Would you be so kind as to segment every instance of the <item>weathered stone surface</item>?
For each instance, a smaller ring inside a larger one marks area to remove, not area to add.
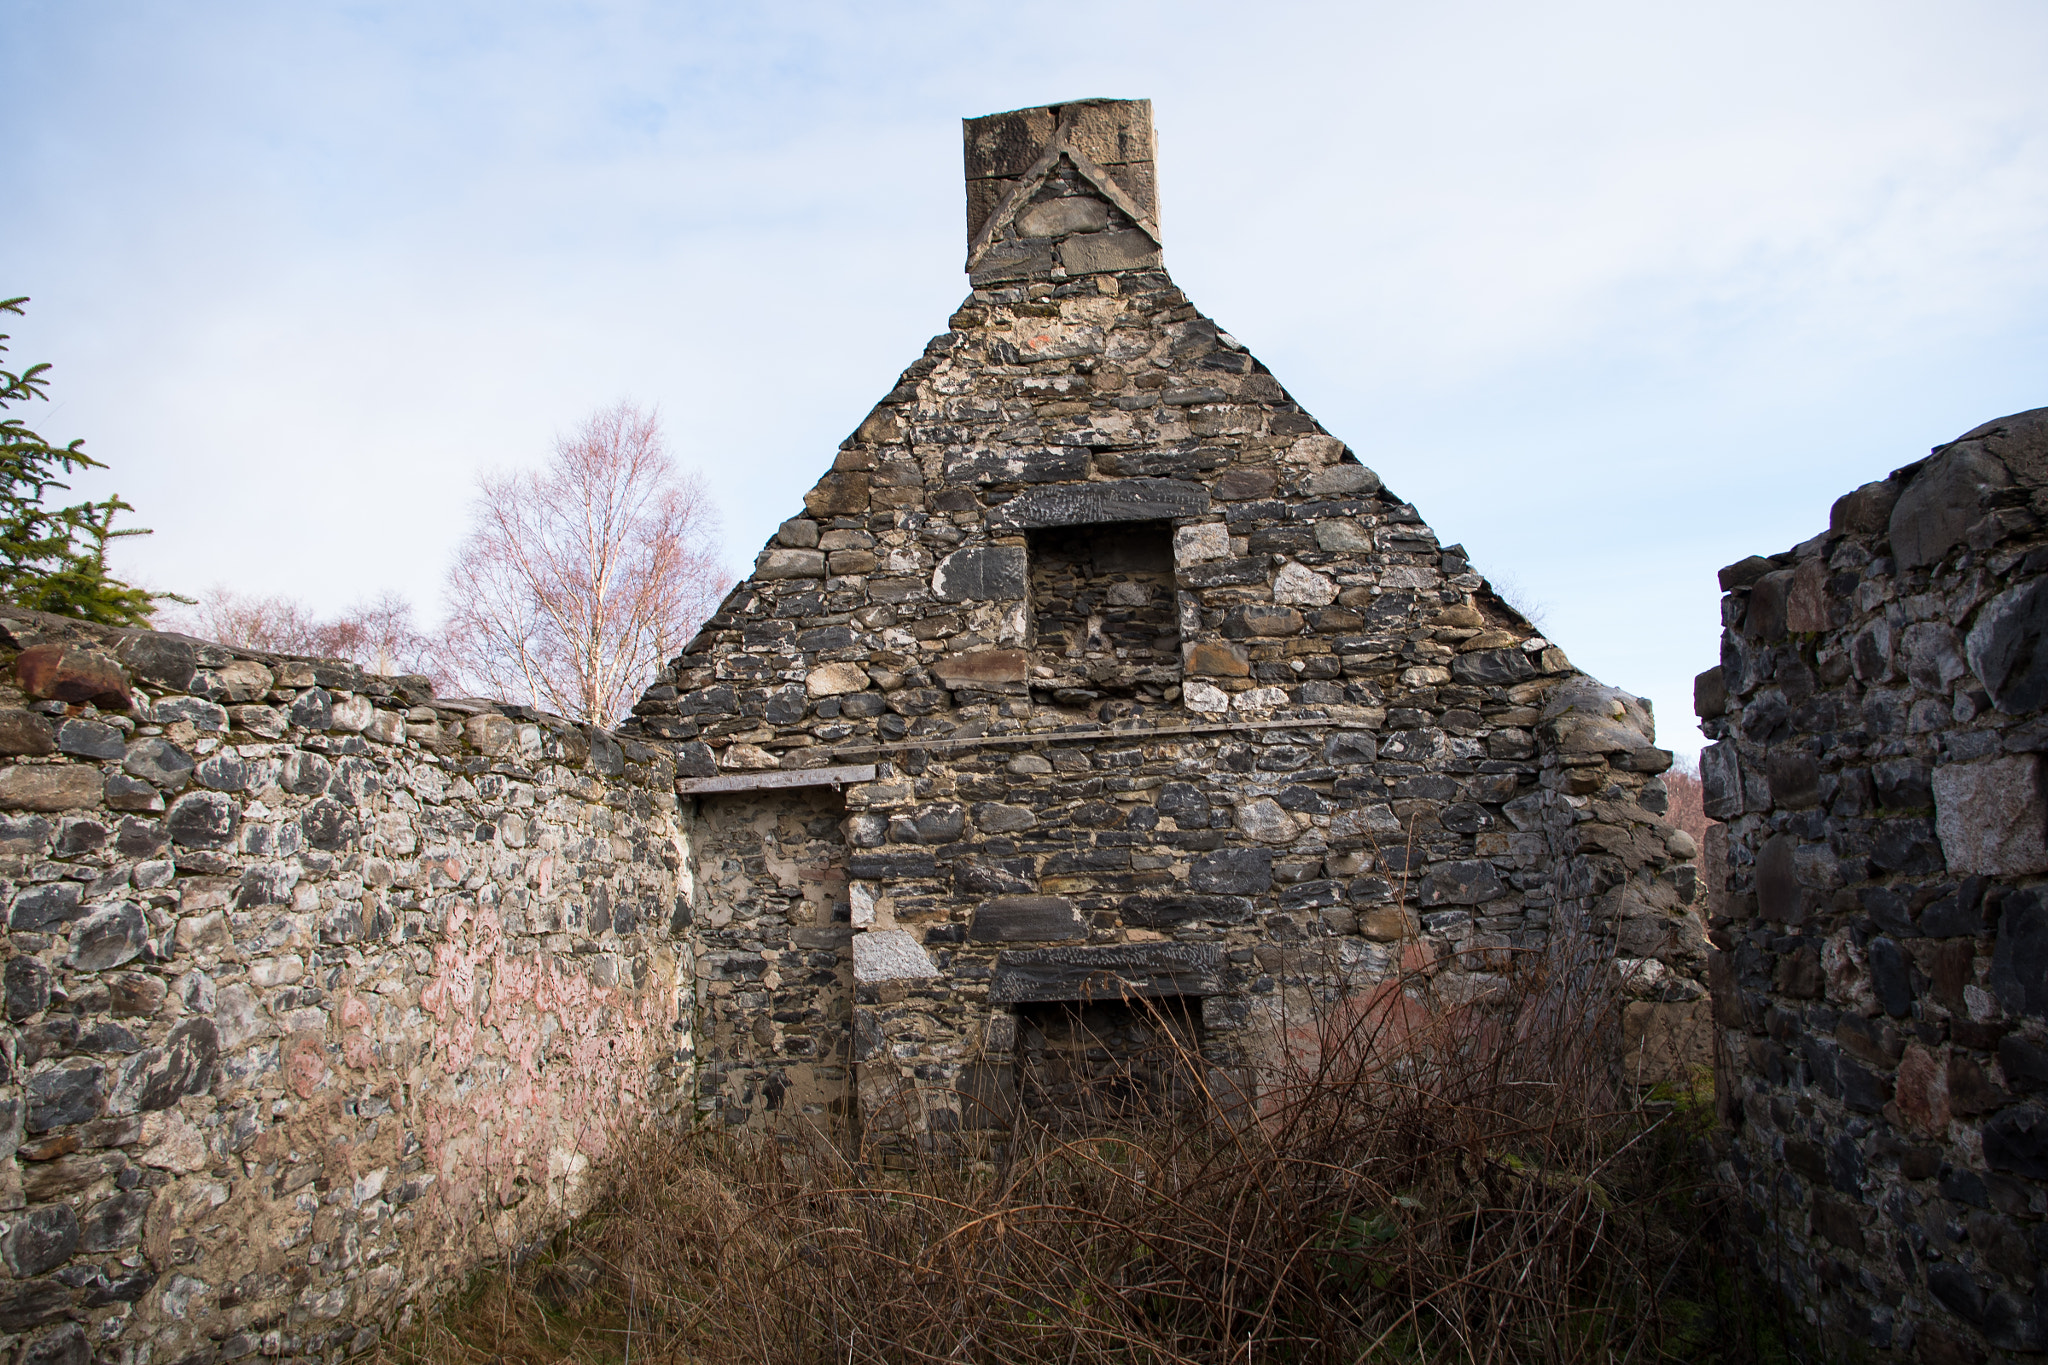
[[[1248,652],[1244,646],[1221,641],[1200,641],[1185,647],[1185,667],[1189,673],[1218,677],[1245,677],[1250,675],[1251,670]]]
[[[1998,708],[2008,714],[2024,714],[2048,705],[2048,622],[2048,579],[2036,578],[1998,594],[1980,609],[1965,642],[1968,664]]]
[[[133,904],[122,902],[95,908],[80,918],[73,927],[68,964],[76,970],[86,972],[102,971],[129,962],[141,953],[147,941],[147,930],[140,909]]]
[[[240,817],[240,808],[231,798],[217,792],[196,792],[182,796],[170,806],[166,818],[166,828],[174,842],[184,847],[209,848],[224,846],[231,839]]]
[[[26,1087],[27,1110],[25,1120],[26,1131],[37,1133],[89,1120],[99,1115],[104,1100],[104,1073],[98,1065],[74,1064],[38,1073],[30,1078]]]
[[[1702,750],[1699,762],[1705,814],[1714,820],[1730,820],[1743,812],[1744,793],[1737,751],[1733,745],[1717,744],[1707,746]]]
[[[1093,232],[1109,227],[1111,206],[1097,198],[1069,197],[1032,204],[1018,214],[1015,220],[1018,234],[1028,237],[1057,237],[1076,232]]]
[[[1059,258],[1069,275],[1154,268],[1160,260],[1157,244],[1144,231],[1126,230],[1082,234],[1069,237],[1061,243],[1058,250]]]
[[[1336,599],[1337,587],[1330,579],[1298,564],[1288,564],[1281,569],[1275,579],[1272,592],[1276,602],[1315,607],[1326,606]]]
[[[1018,600],[1026,595],[1028,570],[1025,551],[1021,547],[989,546],[958,551],[941,561],[932,575],[932,592],[942,602]]]
[[[1222,951],[1213,945],[1158,943],[1107,946],[1006,950],[997,956],[990,992],[992,1003],[1009,1004],[1037,1001],[1120,1001],[1128,998],[1214,995],[1224,990]]]
[[[1038,528],[1103,523],[1163,520],[1204,514],[1209,510],[1210,494],[1202,485],[1173,480],[1149,478],[1129,478],[1115,481],[1058,485],[1033,489],[1009,500],[988,514],[991,528]]]
[[[977,650],[939,660],[933,664],[933,674],[943,686],[955,689],[1023,682],[1028,675],[1029,657],[1023,650]]]
[[[49,721],[36,713],[18,708],[0,709],[0,754],[27,756],[45,756],[56,751],[54,731]]]
[[[1716,945],[1717,1084],[1753,1226],[1795,1257],[1833,1269],[1793,1287],[1798,1306],[1822,1331],[1892,1350],[1911,1337],[1930,1359],[1980,1360],[2036,1347],[2031,1252],[2008,1253],[2001,1219],[2042,1202],[2048,1147],[2035,1097],[2047,1084],[2048,914],[2038,880],[2048,869],[2048,807],[2039,770],[2048,726],[2048,661],[2041,658],[2048,545],[2038,518],[2048,474],[2048,423],[2021,416],[1996,422],[1836,502],[1827,534],[1727,577],[1721,669],[1701,678],[1704,802],[1726,854],[1707,869]],[[1971,1252],[1928,1261],[1921,1298],[1887,1230],[1906,1207],[1925,1225],[1967,1229]]]
[[[68,1261],[79,1247],[80,1229],[75,1212],[68,1204],[56,1203],[24,1210],[9,1216],[6,1233],[0,1240],[0,1258],[17,1277],[26,1277],[42,1274]]]
[[[103,794],[103,781],[98,769],[74,766],[14,766],[0,771],[0,809],[52,812],[85,808],[98,804]]]
[[[1432,866],[1421,880],[1419,903],[1425,906],[1446,905],[1477,905],[1497,898],[1507,891],[1492,863],[1477,861],[1461,861]]]
[[[1272,885],[1272,853],[1256,847],[1221,851],[1198,858],[1191,866],[1190,885],[1198,892],[1234,895],[1249,895],[1264,892]]]
[[[1888,522],[1891,551],[1900,568],[1908,569],[1938,562],[1962,542],[1971,525],[1981,516],[1989,493],[2011,485],[2011,475],[1999,461],[1976,447],[1960,446],[1932,459],[1906,486],[1893,507]]]
[[[205,1018],[185,1021],[171,1031],[162,1047],[145,1049],[123,1061],[108,1098],[107,1113],[116,1115],[152,1112],[168,1108],[187,1095],[205,1094],[216,1081],[220,1048],[218,1031],[212,1020]]]
[[[825,475],[804,498],[806,509],[812,517],[821,519],[861,514],[868,511],[870,502],[870,475],[859,472],[839,472]]]
[[[805,679],[806,694],[814,698],[838,696],[864,691],[870,686],[870,679],[866,668],[854,663],[841,662],[822,665],[812,671]]]
[[[1301,823],[1274,800],[1267,797],[1256,797],[1239,804],[1236,809],[1237,827],[1250,837],[1266,843],[1287,844],[1298,838],[1302,830]]]
[[[57,700],[72,704],[92,704],[107,710],[127,711],[132,707],[127,673],[111,655],[76,646],[50,643],[31,646],[17,657],[14,672],[20,687],[32,698]]]
[[[1067,898],[1046,896],[1014,896],[994,899],[976,906],[968,931],[969,940],[980,942],[1052,942],[1087,938],[1088,924]]]
[[[755,577],[765,580],[808,578],[824,578],[826,571],[826,556],[822,551],[778,548],[765,551],[756,562]]]
[[[937,977],[938,972],[925,950],[909,932],[897,929],[883,930],[870,929],[855,935],[852,941],[855,981],[864,984]]]
[[[1321,497],[1348,494],[1367,496],[1378,492],[1381,486],[1378,476],[1371,470],[1359,464],[1341,463],[1315,471],[1303,483],[1305,493]]]
[[[1722,669],[1718,665],[1697,675],[1694,684],[1694,696],[1695,714],[1703,719],[1713,719],[1723,714],[1727,707],[1728,693]]]
[[[2039,755],[2025,754],[1974,763],[1953,763],[1934,769],[1932,784],[1937,833],[1948,870],[1957,875],[2015,876],[2048,871],[2048,801],[2043,798]]]

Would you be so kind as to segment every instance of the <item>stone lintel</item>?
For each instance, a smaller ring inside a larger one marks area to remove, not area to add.
[[[1210,493],[1199,484],[1169,479],[1133,478],[1119,480],[1053,485],[1027,491],[993,509],[987,516],[990,529],[1029,529],[1116,522],[1168,520],[1205,514],[1210,510]]]
[[[875,764],[831,766],[797,770],[775,770],[676,780],[676,790],[679,795],[700,795],[828,785],[836,786],[875,780],[877,770]]]
[[[1056,947],[1004,951],[998,954],[989,993],[990,1003],[1115,1001],[1135,997],[1210,996],[1224,992],[1222,948],[1214,945],[1157,943],[1080,947]]]

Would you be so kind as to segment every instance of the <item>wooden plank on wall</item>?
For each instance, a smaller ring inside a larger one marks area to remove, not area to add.
[[[876,775],[876,764],[832,766],[793,770],[773,770],[730,774],[706,778],[684,778],[676,781],[678,795],[699,795],[819,786],[872,781]]]

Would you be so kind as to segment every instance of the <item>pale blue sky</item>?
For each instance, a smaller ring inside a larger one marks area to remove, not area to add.
[[[11,358],[53,360],[57,402],[34,416],[48,436],[82,436],[157,535],[128,547],[123,567],[159,587],[291,592],[329,610],[390,587],[432,612],[477,470],[541,460],[555,433],[620,396],[660,406],[679,457],[703,469],[724,507],[737,571],[965,293],[958,118],[1091,94],[1155,100],[1167,260],[1179,283],[1479,566],[1543,606],[1546,630],[1586,669],[1654,700],[1668,745],[1694,751],[1689,678],[1716,660],[1716,566],[1820,531],[1832,499],[1986,418],[2048,403],[2048,9],[2028,3],[1115,4],[921,5],[54,3],[0,0],[10,208],[0,232],[0,292],[34,296]]]

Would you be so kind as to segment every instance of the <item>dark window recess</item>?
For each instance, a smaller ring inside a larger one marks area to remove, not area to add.
[[[1181,673],[1171,522],[1101,523],[1033,531],[1029,540],[1030,584],[1035,636],[1033,689],[1052,692],[1061,704],[1086,704],[1107,695],[1157,702],[1179,685]]]
[[[1045,1003],[1018,1006],[1018,1096],[1025,1110],[1057,1130],[1078,1132],[1112,1130],[1168,1119],[1188,1111],[1200,1095],[1202,1033],[1200,1000],[1185,996],[1096,1003]]]

